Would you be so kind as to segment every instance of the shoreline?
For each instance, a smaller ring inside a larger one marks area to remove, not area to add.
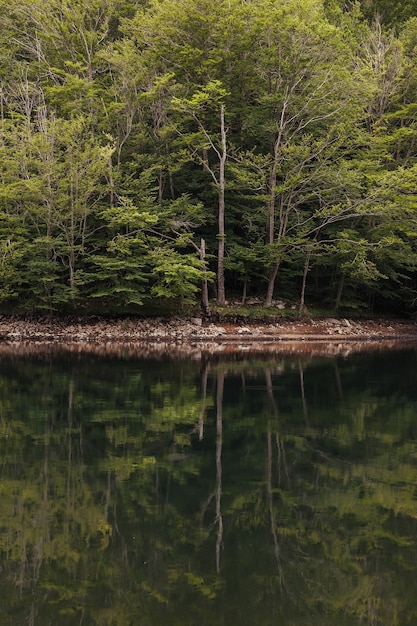
[[[417,348],[417,323],[403,320],[357,320],[328,318],[318,319],[301,319],[279,318],[273,323],[255,323],[247,320],[245,324],[229,323],[206,323],[198,318],[188,319],[152,319],[148,318],[107,320],[88,319],[66,320],[44,318],[31,320],[0,316],[0,355],[24,355],[40,353],[65,352],[115,356],[150,356],[154,355],[189,356],[200,359],[202,355],[237,353],[261,353],[345,356],[355,352],[394,349]]]

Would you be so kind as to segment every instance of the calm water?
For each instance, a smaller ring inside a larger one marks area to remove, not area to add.
[[[0,593],[2,626],[47,625],[150,626],[256,626],[413,625],[417,623],[417,351],[411,350],[358,355],[346,358],[286,358],[268,355],[195,360],[125,359],[54,355],[0,359],[0,520],[1,530]]]

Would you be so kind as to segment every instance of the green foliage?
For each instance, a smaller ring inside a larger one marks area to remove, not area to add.
[[[68,310],[87,306],[98,298],[121,307],[157,298],[198,302],[200,285],[224,271],[227,290],[243,286],[247,295],[267,288],[267,300],[291,287],[291,298],[298,299],[304,275],[306,299],[334,300],[334,282],[345,281],[340,305],[350,289],[357,291],[358,304],[366,307],[371,299],[380,306],[406,298],[410,312],[414,308],[415,252],[412,238],[415,231],[416,63],[415,12],[410,3],[318,1],[212,0],[205,2],[164,0],[124,3],[117,0],[22,2],[1,3],[0,66],[0,306],[16,305],[27,310]],[[353,243],[348,251],[345,232]],[[202,260],[202,239],[207,253]]]
[[[152,252],[150,260],[153,268],[153,276],[156,281],[152,287],[152,294],[160,298],[175,299],[179,298],[183,303],[192,303],[195,299],[195,293],[198,292],[202,279],[212,279],[215,274],[205,271],[205,263],[201,261],[194,255],[187,255],[181,254],[177,251],[172,251],[165,249],[156,249]]]

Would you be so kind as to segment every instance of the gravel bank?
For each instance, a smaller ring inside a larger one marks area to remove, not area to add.
[[[24,348],[57,345],[63,345],[72,350],[92,352],[114,352],[127,351],[143,353],[157,352],[192,353],[246,350],[285,352],[312,352],[330,354],[346,354],[363,349],[384,349],[388,347],[417,345],[417,324],[413,322],[377,320],[367,321],[356,321],[347,319],[293,320],[282,318],[275,323],[263,324],[222,324],[204,323],[199,319],[173,319],[169,320],[151,319],[99,320],[95,319],[63,320],[38,319],[34,320],[18,319],[2,316],[0,320],[0,353],[4,353],[12,345],[16,354]]]

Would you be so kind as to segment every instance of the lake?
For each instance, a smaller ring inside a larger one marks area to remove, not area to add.
[[[239,353],[193,358],[110,356],[55,351],[3,356],[0,360],[1,622],[2,626],[95,626],[296,626],[408,625],[417,624],[417,350],[413,348],[328,357],[322,356]]]

